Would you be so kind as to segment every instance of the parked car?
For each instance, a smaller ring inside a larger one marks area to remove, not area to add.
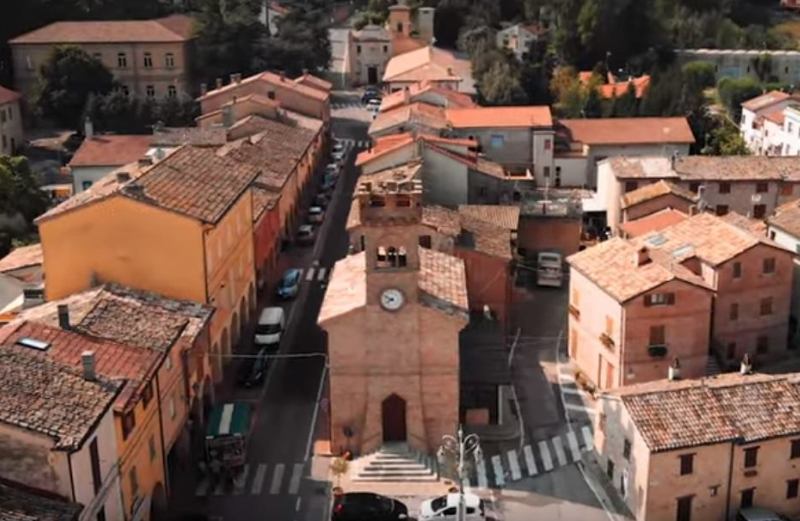
[[[419,521],[426,521],[430,520],[443,521],[456,521],[460,496],[457,492],[445,495],[422,502],[420,509]],[[479,496],[469,493],[464,493],[466,510],[464,518],[465,521],[483,521],[485,518],[485,506],[483,501]]]
[[[381,99],[371,99],[371,100],[367,102],[366,106],[367,110],[371,112],[373,114],[377,114],[379,111],[381,103]]]
[[[300,226],[299,226],[296,237],[297,243],[303,245],[310,245],[314,243],[315,237],[315,231],[313,225],[309,224],[305,224]]]
[[[321,186],[321,189],[326,192],[333,190],[335,187],[339,176],[333,175],[329,175],[329,174],[324,177],[323,182]]]
[[[293,268],[287,270],[283,275],[278,285],[277,293],[280,298],[289,299],[296,297],[299,290],[301,273],[299,269]]]
[[[334,139],[331,150],[334,151],[341,151],[345,150],[345,144],[344,140],[338,139]]]
[[[321,223],[324,219],[325,211],[321,207],[317,206],[311,206],[308,211],[308,221],[312,223]]]
[[[315,194],[312,203],[314,206],[318,206],[322,208],[326,208],[329,203],[329,196],[322,192]]]
[[[361,103],[367,103],[373,99],[381,99],[381,93],[379,89],[375,86],[368,86],[365,90],[361,97]]]
[[[739,510],[736,517],[736,521],[790,521],[787,517],[781,515],[766,509],[757,507],[747,507]]]
[[[341,150],[336,150],[332,151],[331,155],[331,159],[335,162],[338,163],[342,163],[345,159],[347,154],[345,150],[343,149]]]
[[[265,347],[258,352],[255,357],[246,359],[242,367],[239,381],[242,386],[248,388],[255,387],[263,382],[269,365],[268,349]]]
[[[334,163],[331,163],[325,166],[325,173],[326,175],[331,174],[338,175],[340,171],[340,168],[338,164]]]
[[[284,309],[278,306],[265,307],[259,316],[255,329],[254,340],[255,345],[259,347],[265,347],[272,351],[277,351],[279,347],[282,334],[285,328],[285,314]]]
[[[333,521],[392,521],[408,519],[408,510],[405,504],[395,499],[368,492],[345,493],[335,498],[331,517]]]

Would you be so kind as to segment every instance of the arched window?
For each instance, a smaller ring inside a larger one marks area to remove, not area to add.
[[[407,253],[404,247],[400,247],[399,250],[397,257],[397,266],[399,267],[403,267],[407,266]]]
[[[398,254],[398,250],[394,247],[389,247],[387,250],[387,262],[390,267],[397,267],[399,259]]]

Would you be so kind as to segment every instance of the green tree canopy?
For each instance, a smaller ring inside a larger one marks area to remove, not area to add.
[[[53,50],[41,68],[35,103],[42,115],[53,120],[60,125],[69,128],[80,128],[80,117],[90,94],[108,94],[114,87],[113,76],[99,61],[76,46],[59,46]]]
[[[718,84],[718,90],[720,99],[736,122],[741,112],[741,103],[762,93],[762,87],[757,80],[750,77],[736,78],[722,78]]]

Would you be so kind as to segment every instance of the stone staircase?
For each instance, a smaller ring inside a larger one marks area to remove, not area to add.
[[[421,454],[411,449],[405,444],[386,444],[377,452],[361,457],[354,461],[355,474],[351,481],[358,482],[435,482],[439,480],[435,457]]]

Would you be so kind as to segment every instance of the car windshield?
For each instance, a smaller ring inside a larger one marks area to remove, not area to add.
[[[288,287],[292,286],[297,282],[299,273],[293,270],[285,275],[282,280],[281,285],[283,287]]]
[[[259,324],[256,329],[256,334],[262,335],[266,335],[280,333],[281,329],[280,324]]]
[[[437,512],[443,509],[447,506],[447,497],[445,496],[435,498],[431,502],[432,511]]]
[[[321,208],[317,207],[312,207],[309,209],[309,213],[312,214],[317,214],[321,213]]]

